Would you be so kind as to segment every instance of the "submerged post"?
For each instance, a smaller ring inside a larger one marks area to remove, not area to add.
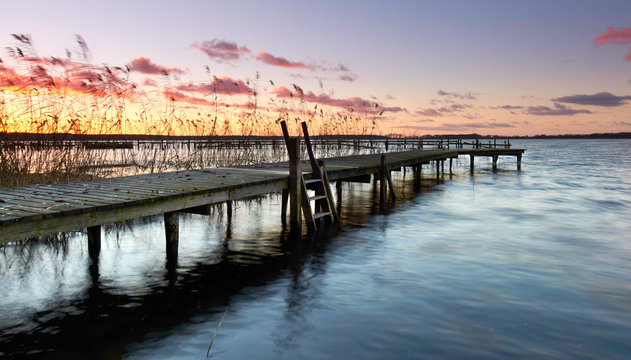
[[[498,155],[493,155],[492,158],[492,170],[495,171],[497,170]]]
[[[290,204],[290,226],[292,230],[301,231],[302,225],[301,202],[302,201],[301,180],[302,179],[300,165],[300,138],[288,138],[287,143],[289,159],[289,182]]]
[[[471,154],[470,157],[470,171],[473,172],[474,170],[474,155]]]
[[[168,212],[164,214],[165,231],[166,239],[166,247],[167,263],[167,267],[171,268],[176,267],[177,263],[178,252],[179,234],[179,220],[178,211]]]
[[[522,156],[523,155],[519,154],[517,156],[517,170],[520,171],[521,171],[521,162]]]

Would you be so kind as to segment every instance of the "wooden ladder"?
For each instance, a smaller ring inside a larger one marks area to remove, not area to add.
[[[311,178],[305,179],[304,174],[300,171],[300,183],[299,188],[302,193],[301,200],[301,207],[306,222],[310,230],[316,231],[319,219],[324,219],[328,224],[339,221],[339,219],[330,187],[323,160],[315,159],[312,148],[307,126],[305,122],[302,122],[303,133],[311,167]],[[286,123],[282,120],[281,125],[286,142],[288,142],[289,136]],[[314,207],[313,209],[310,202],[314,202]],[[315,192],[310,196],[309,191]]]

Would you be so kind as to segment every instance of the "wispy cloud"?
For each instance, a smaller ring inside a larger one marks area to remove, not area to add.
[[[158,87],[158,85],[156,81],[148,77],[144,77],[146,78],[142,79],[141,84],[145,86],[152,87]]]
[[[344,74],[340,76],[339,79],[343,81],[353,82],[357,80],[357,75],[351,74]]]
[[[606,32],[594,38],[594,42],[596,46],[607,44],[627,45],[631,43],[631,27],[627,28],[620,28],[608,27]]]
[[[223,77],[215,77],[211,83],[198,83],[192,82],[177,84],[176,90],[203,94],[205,95],[209,95],[215,92],[219,94],[230,95],[251,94],[253,90],[242,80],[233,79],[225,76]]]
[[[470,131],[478,129],[490,129],[513,128],[516,126],[510,123],[490,122],[474,122],[472,123],[445,123],[441,125],[435,126],[425,126],[421,125],[409,126],[403,125],[393,127],[396,128],[429,131],[447,131],[451,132],[462,131]]]
[[[283,57],[273,55],[269,53],[264,50],[260,50],[256,58],[260,61],[269,65],[287,68],[294,68],[309,69],[314,70],[319,67],[316,65],[309,65],[303,62],[295,61],[291,61]]]
[[[525,112],[530,115],[543,116],[570,116],[580,114],[591,114],[592,112],[588,110],[584,109],[577,110],[558,103],[554,103],[554,109],[546,106],[531,106],[526,109]]]
[[[315,103],[323,105],[334,106],[348,109],[352,109],[357,112],[379,111],[381,113],[388,111],[389,112],[403,112],[408,111],[404,108],[400,107],[383,107],[372,101],[358,97],[353,97],[344,99],[336,98],[332,98],[331,96],[324,94],[317,95],[312,92],[304,92],[300,87],[294,86],[295,90],[293,92],[285,86],[281,86],[274,91],[279,98],[290,98],[295,97],[307,102]]]
[[[473,94],[471,92],[467,92],[463,94],[458,93],[454,92],[449,92],[441,90],[438,90],[437,93],[438,95],[450,98],[464,100],[477,100],[477,97]]]
[[[180,74],[184,74],[187,72],[181,68],[177,67],[169,67],[153,63],[149,58],[140,56],[133,59],[128,65],[130,70],[150,75],[157,75]]]
[[[625,28],[620,28],[608,27],[606,32],[594,38],[594,44],[597,46],[608,44],[622,45],[626,45],[631,44],[631,27]],[[625,61],[631,61],[631,47],[628,53],[625,58]]]
[[[625,105],[630,99],[631,101],[631,96],[617,96],[609,92],[602,92],[591,95],[587,95],[577,94],[553,99],[551,100],[555,102],[576,104],[583,105],[601,106],[608,107],[615,107]]]
[[[211,59],[221,62],[226,62],[240,59],[243,55],[251,55],[251,51],[247,47],[243,46],[239,47],[235,42],[217,39],[214,39],[209,41],[205,41],[191,45],[192,48],[202,51]]]
[[[490,107],[490,109],[495,109],[512,110],[521,109],[524,107],[522,106],[504,105],[500,106]]]
[[[442,115],[439,111],[429,108],[431,109],[424,109],[415,111],[415,113],[413,114],[420,116],[442,116]]]

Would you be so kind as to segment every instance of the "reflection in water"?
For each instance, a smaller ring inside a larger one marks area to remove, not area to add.
[[[162,217],[137,221],[105,232],[98,264],[90,264],[84,235],[71,236],[58,250],[34,242],[21,250],[5,247],[0,270],[0,350],[3,356],[43,358],[203,358],[216,328],[226,309],[230,308],[211,349],[212,358],[244,359],[347,358],[623,358],[631,352],[630,271],[631,256],[628,219],[631,215],[631,159],[610,154],[629,154],[631,142],[611,142],[606,150],[595,142],[533,142],[528,142],[523,172],[515,172],[514,159],[500,160],[500,169],[493,173],[490,161],[476,160],[476,173],[469,175],[467,159],[454,163],[454,175],[442,174],[436,184],[435,164],[424,166],[421,185],[414,185],[415,174],[409,170],[394,173],[397,200],[380,209],[378,189],[372,184],[343,184],[341,226],[311,235],[293,234],[279,224],[280,195],[234,204],[233,217],[227,217],[225,206],[215,207],[211,216],[181,215],[178,267],[171,272],[166,266]],[[564,153],[564,158],[548,157],[549,153]]]

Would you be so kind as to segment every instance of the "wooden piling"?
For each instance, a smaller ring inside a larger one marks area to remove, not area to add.
[[[474,170],[474,155],[471,154],[470,157],[470,171],[473,172]]]
[[[302,225],[302,216],[301,212],[302,192],[300,161],[300,138],[289,138],[287,142],[289,157],[289,169],[290,173],[289,178],[290,208],[290,226],[292,230],[301,231]]]
[[[436,179],[439,180],[440,176],[440,161],[438,160],[435,161],[436,165]]]
[[[493,155],[492,158],[492,170],[495,171],[497,170],[498,155]]]
[[[521,164],[522,156],[523,155],[519,154],[517,156],[517,170],[520,171],[521,171]]]
[[[387,173],[386,165],[385,154],[381,154],[381,165],[379,174],[380,190],[380,204],[385,204],[386,200],[386,190],[387,192],[386,184],[387,180],[386,179],[386,171]]]
[[[172,212],[168,212],[164,214],[165,233],[166,243],[167,267],[175,267],[177,264],[178,251],[179,235],[179,216],[177,210]]]

